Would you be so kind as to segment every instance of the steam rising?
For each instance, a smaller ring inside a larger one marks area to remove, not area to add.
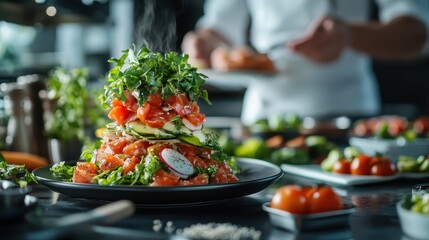
[[[176,42],[177,42],[176,25],[176,19],[178,12],[184,5],[182,1],[174,0],[141,0],[137,7],[136,22],[135,26],[136,32],[136,43],[138,48],[147,47],[153,51],[158,52],[162,52],[177,51]]]

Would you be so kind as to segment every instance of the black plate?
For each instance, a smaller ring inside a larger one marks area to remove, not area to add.
[[[243,172],[237,175],[240,179],[237,183],[219,184],[215,184],[200,186],[149,187],[147,186],[107,186],[91,184],[81,184],[65,182],[55,179],[49,169],[51,166],[42,167],[32,171],[38,182],[46,186],[52,190],[70,197],[107,201],[114,201],[122,199],[127,199],[132,201],[137,204],[148,205],[152,206],[175,205],[179,206],[188,205],[210,203],[221,200],[244,196],[261,191],[283,175],[282,171],[278,166],[262,160],[239,158],[237,160]]]

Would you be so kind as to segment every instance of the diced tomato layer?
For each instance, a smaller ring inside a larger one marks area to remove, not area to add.
[[[123,125],[127,122],[126,121],[131,113],[126,107],[122,106],[114,106],[110,111],[108,115],[109,118]]]
[[[112,153],[110,154],[118,154],[122,153],[124,148],[128,143],[127,139],[125,138],[120,138],[111,141],[105,144],[108,146],[106,147],[110,149]],[[108,151],[110,150],[105,150]]]
[[[123,160],[113,155],[107,155],[102,159],[100,160],[99,165],[100,170],[103,171],[110,170],[123,165]]]
[[[161,169],[156,172],[155,173],[152,178],[153,180],[153,184],[152,182],[151,186],[173,186],[178,185],[180,179],[179,177],[172,174],[168,173],[162,169]]]
[[[95,164],[90,162],[77,162],[76,167],[73,174],[73,178],[72,179],[74,183],[90,183],[90,182],[95,175],[96,177],[97,172],[97,168]]]
[[[182,179],[169,171],[162,169],[157,171],[152,177],[153,182],[150,186],[198,185],[202,185],[212,183],[226,183],[239,181],[233,173],[229,166],[225,163],[212,160],[211,157],[212,150],[183,143],[176,143],[158,142],[154,143],[143,140],[133,141],[124,137],[115,139],[103,143],[96,155],[96,162],[98,166],[98,172],[114,169],[121,166],[124,168],[123,175],[128,174],[135,169],[136,165],[142,161],[140,160],[148,154],[152,154],[158,156],[163,149],[167,148],[171,148],[176,150],[185,156],[191,163],[195,169],[199,168],[204,169],[212,165],[217,171],[210,178],[205,172],[191,176],[187,179]],[[89,183],[93,177],[97,174],[97,168],[92,162],[88,170],[82,166],[76,168],[74,179],[75,182]]]
[[[118,106],[124,106],[123,102],[117,98],[115,98],[111,103],[112,108],[113,107]]]
[[[207,185],[209,182],[209,177],[205,174],[200,174],[187,180],[180,180],[179,186],[180,185],[188,186],[197,185]]]
[[[127,159],[126,159],[123,165],[123,174],[125,175],[129,172],[134,170],[136,165],[139,163],[140,163],[141,159],[135,156],[132,157]]]
[[[123,151],[123,152],[126,156],[131,157],[135,156],[140,158],[144,155],[146,154],[146,150],[149,145],[150,144],[146,141],[141,140],[139,141],[138,141],[131,143],[124,148]]]
[[[185,116],[185,118],[195,126],[199,126],[200,125],[204,122],[206,118],[204,114],[200,113],[191,113]]]
[[[163,103],[163,100],[160,93],[159,92],[154,94],[149,95],[148,100],[147,102],[152,106],[156,108],[161,108]]]
[[[128,91],[128,90],[124,91],[124,92],[126,99],[124,106],[130,111],[132,112],[136,112],[138,107],[139,107],[137,99]]]

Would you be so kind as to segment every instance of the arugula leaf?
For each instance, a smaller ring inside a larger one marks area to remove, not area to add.
[[[181,93],[186,94],[191,101],[195,102],[200,98],[204,99],[208,104],[211,104],[209,100],[207,91],[201,89],[207,77],[203,74],[197,72],[197,68],[192,67],[187,61],[189,57],[185,54],[180,55],[174,52],[170,52],[165,54],[155,53],[146,48],[142,48],[137,53],[132,49],[124,50],[122,55],[119,59],[113,58],[108,61],[117,65],[109,71],[108,80],[109,84],[104,86],[104,93],[99,97],[106,108],[113,99],[117,98],[124,102],[126,98],[124,92],[126,89],[136,95],[139,104],[142,105],[147,101],[150,94],[160,92],[163,99]]]
[[[71,182],[72,181],[73,173],[76,167],[77,166],[74,166],[66,165],[64,161],[61,162],[57,163],[56,163],[50,168],[50,172],[52,172],[53,176],[62,180],[63,181],[67,182]]]
[[[27,169],[25,165],[21,165],[11,164],[7,163],[3,155],[0,152],[0,179],[13,181],[20,185],[22,187],[28,186],[27,185],[27,184],[32,182],[36,182],[35,178],[34,177]]]

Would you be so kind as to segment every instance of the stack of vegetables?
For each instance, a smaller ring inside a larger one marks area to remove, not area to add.
[[[84,151],[82,155],[86,161],[78,162],[73,169],[64,170],[65,163],[56,164],[51,169],[55,175],[60,176],[72,175],[72,181],[76,183],[92,183],[106,185],[138,185],[161,186],[218,184],[238,181],[236,174],[239,169],[236,161],[224,153],[218,143],[217,135],[204,128],[205,115],[201,113],[197,102],[200,98],[209,103],[207,92],[202,89],[206,76],[197,72],[196,68],[187,63],[188,55],[182,55],[172,52],[166,54],[154,53],[144,47],[136,53],[133,49],[125,51],[119,59],[108,60],[117,64],[109,71],[108,82],[101,97],[103,104],[110,109],[108,116],[113,122],[108,124],[103,132],[101,145],[90,151]]]

